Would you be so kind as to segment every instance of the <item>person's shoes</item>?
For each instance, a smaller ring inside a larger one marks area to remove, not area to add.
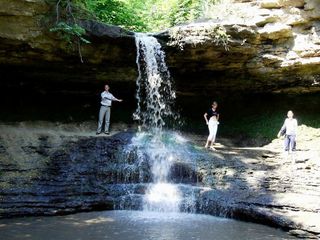
[[[108,132],[110,131],[108,131],[103,132],[107,135],[111,134]]]
[[[96,136],[97,135],[101,134],[101,132],[96,132]]]
[[[215,151],[217,150],[212,146],[210,146],[210,150]]]

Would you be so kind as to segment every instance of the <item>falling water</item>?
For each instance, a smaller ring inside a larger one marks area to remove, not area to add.
[[[143,34],[136,34],[136,38],[137,56],[136,61],[138,68],[139,75],[137,79],[137,108],[134,114],[134,119],[138,120],[142,127],[148,131],[138,133],[136,137],[132,140],[132,144],[136,146],[143,145],[149,158],[153,182],[148,188],[144,198],[144,210],[150,211],[173,212],[179,211],[181,200],[181,193],[176,185],[169,183],[168,177],[173,161],[175,157],[167,143],[168,137],[163,133],[163,128],[169,118],[174,119],[175,115],[172,110],[172,108],[175,98],[175,92],[172,87],[170,79],[170,74],[165,62],[165,55],[158,41],[153,37]]]
[[[137,55],[136,60],[139,75],[136,82],[137,84],[137,92],[136,96],[137,100],[137,108],[134,114],[134,119],[139,121],[143,127],[150,128],[154,131],[161,131],[163,127],[166,123],[166,119],[175,117],[172,107],[176,96],[171,84],[169,72],[165,62],[165,55],[161,48],[161,46],[156,38],[138,33],[136,36]]]

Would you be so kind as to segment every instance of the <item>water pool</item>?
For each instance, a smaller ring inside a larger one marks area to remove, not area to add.
[[[285,232],[281,230],[262,225],[221,218],[205,215],[178,213],[166,213],[133,211],[105,211],[101,212],[95,212],[72,214],[74,215],[47,217],[31,217],[8,219],[1,219],[0,224],[1,240],[8,240],[22,239],[43,240],[84,240],[91,239],[98,240],[102,239],[123,240],[186,240],[190,239],[203,240],[209,240],[213,239],[222,240],[226,239],[245,240],[257,239],[261,240],[280,239],[295,239]]]

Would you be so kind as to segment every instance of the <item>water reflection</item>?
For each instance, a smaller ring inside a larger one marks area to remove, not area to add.
[[[219,240],[230,239],[257,239],[261,240],[280,239],[295,239],[289,236],[283,231],[261,225],[214,217],[206,215],[200,215],[180,213],[166,213],[152,212],[130,211],[106,211],[100,212],[83,213],[66,216],[48,217],[33,217],[13,219],[4,219],[0,220],[1,240],[8,240],[24,239],[41,240],[68,240],[73,239],[78,240],[93,239],[97,240],[104,239],[131,240],[186,240],[190,239],[205,240],[215,239]]]

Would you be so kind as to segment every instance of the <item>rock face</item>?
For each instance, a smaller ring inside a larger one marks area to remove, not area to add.
[[[169,64],[174,75],[177,79],[178,89],[183,92],[201,91],[205,92],[232,90],[232,89],[265,92],[289,91],[296,92],[319,91],[320,65],[319,11],[320,6],[318,0],[294,1],[268,0],[254,1],[235,1],[229,4],[222,4],[218,11],[211,15],[214,19],[175,27],[158,35],[166,41],[177,40],[183,47],[184,51],[177,51],[176,47],[169,46],[166,50]],[[230,37],[229,50],[225,50],[223,46],[217,47],[211,34],[217,26],[223,26]]]
[[[296,229],[305,230],[304,234],[309,233],[317,235],[319,238],[320,226],[318,223],[319,216],[319,189],[320,181],[319,174],[320,168],[319,129],[314,129],[303,125],[299,127],[299,131],[304,133],[298,141],[298,145],[297,152],[293,155],[287,155],[283,153],[283,139],[275,139],[269,144],[261,148],[227,148],[221,147],[218,153],[223,155],[222,159],[217,158],[207,163],[204,161],[201,163],[200,172],[203,173],[202,181],[213,188],[213,189],[203,193],[200,198],[202,202],[202,211],[207,212],[213,212],[217,209],[226,216],[278,226],[291,230]],[[307,234],[305,238],[312,239],[317,237]],[[296,230],[291,233],[296,234]]]
[[[127,151],[134,132],[130,131],[114,133],[109,137],[95,137],[90,130],[92,126],[84,124],[76,125],[57,125],[42,122],[37,124],[23,123],[16,125],[1,124],[0,129],[0,217],[27,215],[48,215],[68,213],[87,210],[110,209],[141,209],[143,196],[147,186],[151,181],[148,160],[138,161],[134,152]],[[320,167],[319,130],[300,125],[299,130],[305,133],[299,140],[299,147],[293,163],[291,157],[287,158],[281,156],[281,140],[276,140],[262,148],[240,148],[224,145],[217,145],[218,152],[212,152],[199,149],[197,136],[190,135],[184,146],[188,145],[188,155],[192,154],[192,162],[181,159],[172,166],[171,177],[172,181],[183,184],[180,189],[184,193],[193,192],[194,203],[190,204],[187,200],[182,202],[183,210],[192,211],[262,223],[290,230],[293,235],[304,236],[309,239],[320,235],[319,215],[320,185],[319,173]],[[206,136],[201,136],[201,144]]]
[[[66,42],[61,40],[56,34],[49,31],[53,24],[48,25],[49,17],[55,13],[52,5],[48,5],[45,0],[0,0],[0,72],[2,77],[0,84],[5,88],[10,91],[14,91],[19,88],[29,89],[36,92],[53,92],[65,94],[72,94],[83,95],[88,93],[92,94],[91,89],[110,81],[119,82],[131,82],[134,84],[136,74],[135,55],[135,44],[133,34],[118,27],[114,26],[109,26],[90,21],[85,21],[80,24],[86,29],[87,37],[91,42],[91,44],[81,44],[81,52],[84,63],[80,62],[79,51],[76,45],[69,46]],[[3,90],[3,94],[9,91]]]
[[[320,47],[319,30],[320,6],[318,0],[261,0],[239,1],[229,4],[224,4],[218,7],[219,11],[213,12],[211,20],[175,27],[155,36],[161,39],[166,51],[168,65],[175,80],[178,92],[182,94],[194,94],[211,95],[220,91],[273,92],[285,91],[298,92],[310,92],[319,90],[320,66]],[[23,87],[41,93],[51,92],[78,95],[89,94],[104,82],[119,84],[122,89],[130,88],[134,91],[137,74],[135,59],[136,52],[133,34],[117,27],[100,24],[91,21],[81,22],[92,44],[82,44],[81,48],[84,64],[80,63],[78,49],[68,50],[67,44],[59,39],[56,34],[48,32],[47,17],[55,11],[43,0],[0,0],[0,62],[1,86],[4,95]],[[214,43],[216,35],[211,32],[217,26],[223,26],[230,37],[229,50]],[[177,46],[170,45],[171,37],[176,37],[183,46],[183,51]]]
[[[96,208],[113,209],[119,197],[125,192],[120,185],[124,180],[125,171],[121,172],[125,163],[116,163],[120,158],[115,163],[111,160],[123,146],[129,143],[131,134],[124,134],[119,137],[115,137],[115,141],[106,141],[105,137],[72,136],[63,134],[46,134],[38,128],[31,134],[27,128],[22,128],[23,136],[19,133],[14,131],[5,138],[2,134],[7,132],[2,129],[1,140],[1,172],[5,173],[1,177],[1,216],[38,215],[48,215],[86,210]],[[11,141],[14,136],[19,136],[21,147],[16,148],[15,143]],[[135,174],[133,170],[126,182],[136,182]]]
[[[31,215],[48,215],[69,213],[79,211],[98,209],[142,209],[142,197],[145,192],[148,183],[152,182],[151,171],[147,153],[130,146],[131,140],[134,135],[134,131],[120,132],[110,137],[102,136],[96,137],[90,129],[92,125],[83,124],[79,126],[69,125],[55,126],[51,124],[38,123],[36,125],[23,123],[18,126],[12,126],[4,125],[0,126],[0,217],[7,217]],[[169,175],[173,182],[184,183],[197,183],[196,170],[194,166],[181,161],[174,164]],[[48,127],[53,129],[48,131]]]

